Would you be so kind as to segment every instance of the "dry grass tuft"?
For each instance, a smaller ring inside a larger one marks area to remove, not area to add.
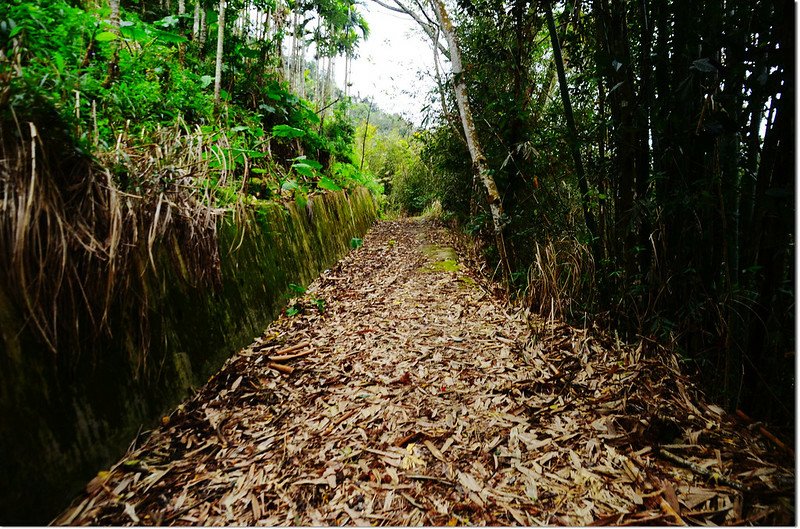
[[[218,286],[221,274],[216,222],[224,210],[215,207],[214,189],[207,184],[210,171],[203,155],[206,148],[200,136],[177,128],[157,132],[157,140],[145,148],[129,146],[124,133],[120,134],[114,148],[93,160],[79,152],[69,140],[59,141],[57,132],[67,130],[42,120],[23,121],[15,119],[2,125],[0,143],[0,255],[5,271],[0,277],[1,285],[14,305],[24,314],[25,323],[54,354],[59,353],[69,366],[76,364],[78,350],[94,350],[101,337],[122,331],[111,326],[138,324],[139,328],[129,331],[135,342],[130,349],[138,374],[143,372],[149,344],[148,308],[155,293],[147,285],[147,275],[167,265],[191,286]]]
[[[538,313],[551,318],[567,318],[582,312],[583,308],[592,304],[597,289],[595,282],[595,265],[590,248],[574,239],[564,239],[536,245],[534,262],[529,269],[527,287],[523,298],[525,306]]]

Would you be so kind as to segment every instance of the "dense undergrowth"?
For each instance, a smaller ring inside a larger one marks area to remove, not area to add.
[[[794,34],[791,2],[761,4],[756,8],[715,3],[645,2],[634,4],[615,0],[586,3],[555,2],[555,24],[547,25],[549,3],[472,1],[458,2],[453,11],[466,69],[464,76],[477,134],[503,203],[502,229],[511,266],[511,286],[531,309],[580,322],[593,318],[633,339],[641,338],[667,344],[679,351],[687,368],[700,374],[714,400],[790,427],[794,420],[795,383],[794,158]],[[389,201],[415,213],[438,201],[447,215],[484,242],[487,260],[496,264],[499,258],[487,199],[476,178],[465,142],[451,80],[440,78],[441,110],[428,117],[434,124],[410,150],[419,157],[393,184]]]
[[[78,359],[62,351],[90,350],[96,336],[113,331],[108,308],[120,299],[137,299],[128,308],[130,319],[143,327],[137,335],[146,340],[148,294],[141,277],[163,265],[154,259],[154,247],[167,246],[172,263],[192,286],[216,286],[221,252],[215,232],[221,218],[235,219],[242,208],[259,208],[294,200],[301,208],[314,194],[366,185],[379,199],[383,186],[355,163],[355,126],[347,115],[349,99],[340,95],[310,102],[292,92],[279,67],[280,53],[267,60],[253,40],[226,25],[227,49],[220,100],[215,100],[213,46],[188,30],[188,15],[174,16],[155,9],[121,10],[117,27],[107,6],[57,0],[11,0],[0,5],[0,125],[2,129],[0,256],[9,265],[2,276],[5,293],[24,312],[31,326],[66,366]],[[207,11],[207,33],[216,34],[218,24],[213,10]],[[133,364],[143,366],[148,344],[144,342],[133,348],[141,352]]]

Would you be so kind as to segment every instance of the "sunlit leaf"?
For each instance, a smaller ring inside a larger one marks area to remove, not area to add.
[[[99,42],[108,42],[116,39],[119,37],[115,33],[108,31],[98,33],[95,37],[95,40]]]
[[[317,185],[319,188],[331,191],[338,191],[342,189],[338,184],[328,177],[324,176],[318,181]]]

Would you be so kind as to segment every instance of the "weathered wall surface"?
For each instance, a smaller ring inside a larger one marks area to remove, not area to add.
[[[252,341],[286,304],[289,283],[306,284],[348,252],[351,237],[361,237],[377,216],[374,201],[365,189],[313,197],[304,209],[275,207],[246,217],[244,230],[229,219],[220,224],[222,287],[219,291],[194,288],[181,279],[179,267],[161,266],[158,273],[148,274],[149,305],[141,309],[148,312],[151,344],[143,375],[138,375],[129,355],[141,327],[137,321],[114,321],[114,336],[102,344],[103,354],[93,360],[79,357],[78,369],[59,369],[51,353],[25,329],[20,311],[14,307],[7,292],[0,291],[0,524],[45,524],[62,510],[87,481],[122,455],[139,430],[152,427],[161,415],[189,395],[190,389],[202,385],[232,353]],[[119,304],[138,303],[138,299],[118,299]],[[165,253],[155,260],[166,263]]]

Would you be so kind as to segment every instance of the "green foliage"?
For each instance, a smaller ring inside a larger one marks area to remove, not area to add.
[[[221,205],[234,204],[241,189],[258,200],[285,197],[303,205],[310,193],[366,185],[377,197],[383,190],[367,173],[362,173],[353,166],[354,124],[347,118],[347,104],[339,104],[323,124],[312,103],[295,95],[270,69],[270,61],[258,63],[267,71],[246,75],[271,47],[273,43],[254,43],[226,29],[223,86],[224,110],[216,107],[213,96],[214,57],[196,42],[187,39],[190,16],[182,17],[148,6],[147,16],[123,8],[118,32],[109,24],[109,8],[80,9],[63,0],[12,0],[0,5],[0,79],[9,81],[2,112],[40,108],[43,114],[54,108],[87,152],[112,149],[122,137],[129,143],[137,139],[144,146],[158,144],[161,131],[167,127],[196,132],[205,146],[196,151],[213,174],[199,182],[210,186]],[[352,18],[339,21],[351,31],[364,21],[343,3],[303,7],[326,10],[326,16],[334,18],[350,11]],[[217,20],[214,8],[206,12],[211,35]],[[350,34],[347,46],[353,46],[357,39]],[[113,173],[127,174],[122,168]],[[119,182],[124,189],[128,180]]]
[[[341,103],[336,106],[333,117],[325,122],[324,134],[327,149],[334,158],[343,162],[355,164],[353,147],[355,139],[355,128],[352,122],[347,116],[348,107],[346,103]]]
[[[353,237],[350,241],[350,247],[353,249],[357,249],[362,247],[363,245],[363,240],[360,238]]]
[[[288,125],[283,124],[281,125],[275,125],[272,130],[273,136],[277,138],[286,138],[290,139],[303,137],[306,135],[306,131],[298,128],[292,127]]]
[[[288,286],[291,291],[299,295],[302,295],[306,293],[306,288],[301,285],[296,284],[291,282]]]

